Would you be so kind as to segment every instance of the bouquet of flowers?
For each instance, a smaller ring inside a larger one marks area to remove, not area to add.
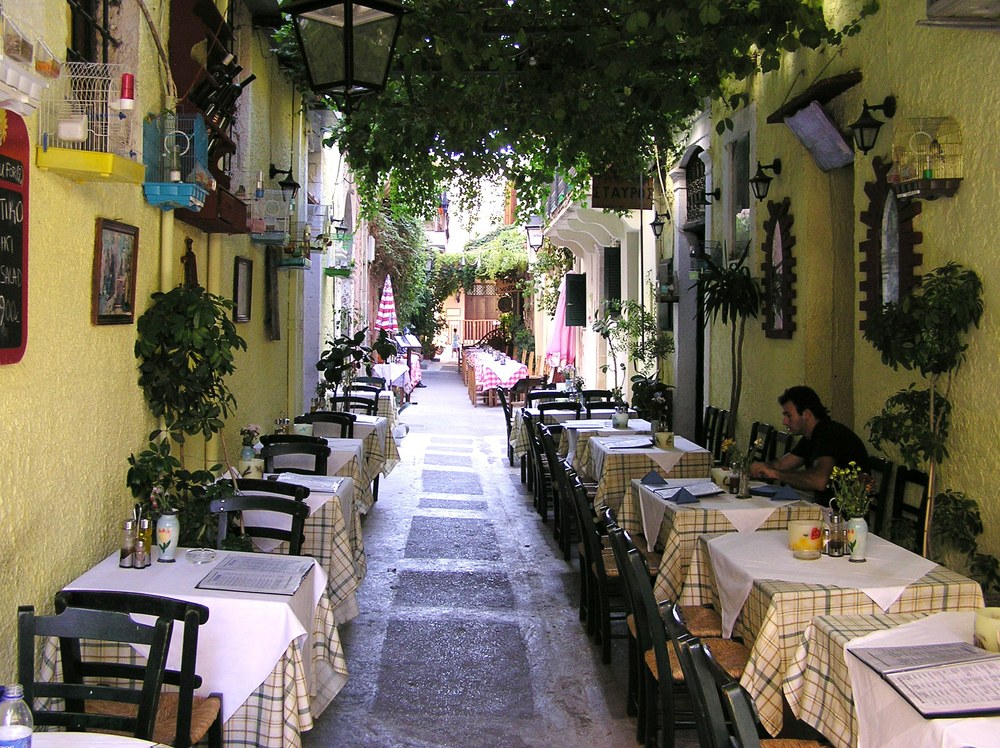
[[[849,519],[866,517],[872,500],[875,486],[873,478],[867,474],[861,472],[860,467],[852,460],[846,468],[834,467],[831,473],[830,483],[835,495],[835,500],[843,515]]]
[[[239,430],[243,446],[248,446],[252,447],[257,441],[261,432],[260,426],[256,424],[249,424]]]

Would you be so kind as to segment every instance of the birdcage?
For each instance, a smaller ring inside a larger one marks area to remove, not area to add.
[[[893,164],[888,177],[899,197],[915,197],[926,199],[952,195],[958,188],[964,173],[962,133],[959,123],[952,117],[924,117],[905,120],[896,126],[892,148]]]
[[[214,179],[207,169],[207,131],[203,117],[199,114],[177,114],[169,112],[153,117],[148,117],[143,124],[143,159],[145,166],[144,192],[148,202],[165,210],[182,207],[198,211],[202,207],[209,191],[214,189]]]
[[[288,242],[289,236],[291,213],[291,202],[287,200],[281,190],[266,190],[258,183],[253,192],[248,195],[249,201],[249,227],[251,240],[267,244],[284,244]]]
[[[61,75],[44,94],[39,119],[39,142],[43,149],[55,148],[113,154],[135,161],[140,161],[139,148],[133,134],[134,116],[131,110],[131,100],[122,108],[121,86],[125,68],[114,64],[67,62]]]

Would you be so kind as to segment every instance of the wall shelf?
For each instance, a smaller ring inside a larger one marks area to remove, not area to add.
[[[893,189],[898,199],[913,198],[921,200],[932,201],[942,197],[952,198],[959,189],[962,179],[958,178],[926,179],[922,178],[893,184]]]

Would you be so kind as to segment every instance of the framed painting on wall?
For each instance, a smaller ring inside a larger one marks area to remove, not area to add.
[[[97,325],[116,324],[130,324],[134,322],[134,305],[136,281],[136,264],[139,235],[138,227],[99,217],[96,221],[92,301],[92,322]]]

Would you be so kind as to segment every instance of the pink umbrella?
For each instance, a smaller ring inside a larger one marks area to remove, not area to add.
[[[392,334],[398,334],[399,329],[390,277],[387,274],[384,284],[374,327],[376,331],[383,329]]]
[[[565,277],[561,283],[559,296],[552,333],[545,354],[545,360],[547,364],[555,369],[576,364],[576,331],[565,324],[566,308]]]

